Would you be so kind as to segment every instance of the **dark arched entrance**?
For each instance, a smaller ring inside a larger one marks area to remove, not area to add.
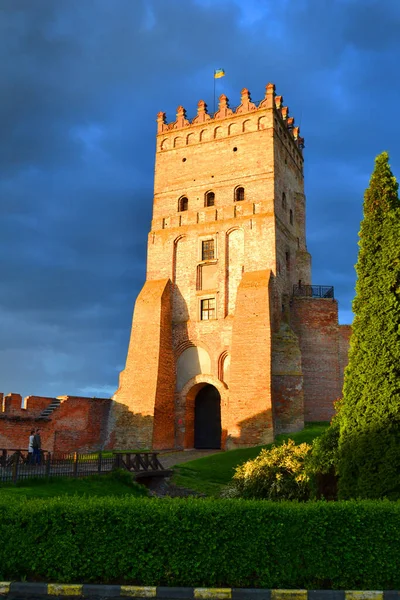
[[[195,400],[194,439],[194,447],[198,449],[221,449],[221,403],[219,391],[213,386],[208,384],[197,393]]]

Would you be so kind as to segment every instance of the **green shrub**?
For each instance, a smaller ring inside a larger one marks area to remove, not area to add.
[[[312,472],[317,473],[326,474],[336,469],[338,457],[338,447],[340,430],[337,421],[333,421],[330,427],[318,438],[313,441],[311,452],[307,462],[307,468]]]
[[[313,440],[311,451],[308,456],[306,462],[305,467],[310,479],[310,483],[313,497],[324,498],[330,500],[337,499],[338,475],[337,477],[338,454],[338,450],[340,429],[338,419],[333,418],[330,427],[319,437]]]
[[[24,503],[12,503],[5,499],[0,501],[0,580],[27,580],[71,582],[123,583],[137,585],[228,587],[370,589],[400,589],[400,571],[397,564],[400,551],[400,503],[387,501],[313,502],[306,503],[232,500],[166,499],[62,497],[49,500],[30,500]]]
[[[305,461],[311,450],[311,445],[304,443],[297,445],[290,438],[285,444],[274,446],[269,450],[263,449],[257,457],[237,467],[230,487],[224,495],[233,497],[276,500],[307,500],[310,495],[310,476],[305,470]]]

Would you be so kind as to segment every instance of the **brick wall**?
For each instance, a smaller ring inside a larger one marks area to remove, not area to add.
[[[40,428],[43,449],[50,451],[64,452],[79,451],[94,451],[104,448],[106,441],[108,418],[111,403],[110,399],[89,398],[68,396],[61,398],[61,405],[46,418],[39,417],[40,412],[49,405],[54,399],[35,396],[30,396],[25,399],[25,408],[21,408],[22,402],[21,396],[17,394],[10,394],[4,397],[3,410],[0,414],[0,448],[16,448],[27,449],[29,436],[32,429]]]
[[[304,426],[304,402],[302,360],[300,347],[298,338],[290,327],[288,323],[282,321],[279,331],[273,334],[272,343],[272,391],[274,426],[274,434],[301,430]]]
[[[334,413],[333,402],[341,396],[344,364],[347,364],[346,349],[350,333],[349,325],[343,329],[338,324],[338,306],[336,300],[320,298],[293,298],[291,312],[291,324],[299,338],[302,357],[305,421],[325,421],[330,420]]]
[[[120,386],[114,397],[113,410],[113,445],[117,448],[133,448],[170,447],[174,445],[174,418],[173,411],[175,380],[175,369],[173,357],[171,324],[172,312],[172,297],[171,282],[167,279],[156,281],[147,281],[136,301],[129,350],[125,370],[121,373]],[[161,416],[160,423],[154,428],[154,414]]]
[[[230,374],[228,447],[234,447],[238,445],[256,445],[273,441],[273,432],[271,394],[271,325],[269,284],[271,275],[269,270],[251,273],[244,273],[238,291],[232,338],[232,352]]]

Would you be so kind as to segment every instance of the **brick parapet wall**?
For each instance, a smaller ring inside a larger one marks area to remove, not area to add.
[[[12,416],[22,416],[23,414],[22,403],[22,399],[21,395],[15,393],[11,393],[4,396],[3,401],[3,411],[5,415]]]
[[[41,432],[42,448],[51,452],[92,451],[102,449],[105,444],[109,411],[111,403],[110,399],[91,398],[66,396],[59,407],[48,418],[39,417],[41,410],[50,404],[53,399],[36,396],[31,396],[26,399],[27,409],[21,408],[22,400],[20,395],[12,394],[5,397],[5,406],[7,410],[0,413],[0,448],[16,448],[27,449],[29,437],[31,430],[39,428]]]
[[[39,417],[43,410],[49,406],[55,399],[51,397],[35,396],[28,396],[23,399],[20,394],[12,393],[5,395],[0,393],[0,415],[2,414],[10,416],[20,416],[26,418],[32,417],[33,418]]]

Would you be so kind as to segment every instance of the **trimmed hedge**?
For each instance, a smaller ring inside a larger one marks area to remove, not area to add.
[[[48,500],[33,500],[11,504],[0,500],[0,580],[38,580],[64,582],[130,583],[140,585],[258,587],[269,588],[400,589],[400,503],[387,501],[282,503],[262,501],[178,499],[88,498],[67,497]]]

